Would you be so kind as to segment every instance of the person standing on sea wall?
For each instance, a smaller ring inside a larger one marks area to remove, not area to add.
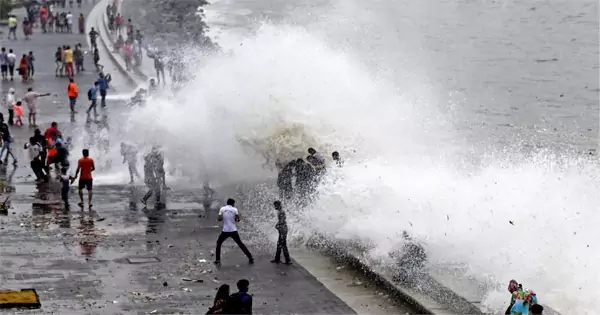
[[[275,227],[278,232],[278,238],[276,252],[275,256],[271,263],[275,263],[277,264],[281,263],[281,252],[283,252],[285,264],[290,265],[291,263],[291,259],[288,251],[287,242],[288,227],[287,225],[286,214],[283,209],[281,201],[278,200],[273,203],[274,208],[277,212],[277,216],[278,220]]]

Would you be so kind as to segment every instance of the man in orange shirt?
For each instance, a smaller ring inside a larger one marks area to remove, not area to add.
[[[74,82],[73,78],[69,78],[69,83],[67,89],[68,97],[69,97],[71,113],[74,114],[75,112],[75,107],[78,95],[78,87]]]
[[[88,190],[89,208],[92,209],[92,183],[93,185],[92,173],[95,169],[94,160],[89,157],[89,149],[82,149],[83,158],[78,160],[78,165],[75,176],[72,180],[73,182],[77,177],[81,171],[81,175],[79,178],[79,182],[78,186],[80,201],[79,206],[82,207],[84,206],[83,195],[83,189],[84,187]]]

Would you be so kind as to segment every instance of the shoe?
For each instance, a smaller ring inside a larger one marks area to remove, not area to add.
[[[216,265],[220,265],[221,264],[220,260],[215,260],[217,261],[214,261],[215,266]]]
[[[287,261],[283,264],[287,265],[291,265],[294,264],[290,261]]]
[[[282,262],[279,260],[275,259],[269,262],[271,262],[272,263],[279,264]]]
[[[82,208],[84,207],[84,203],[80,202],[79,204],[78,202],[78,206]]]
[[[249,264],[254,264],[254,259],[252,258],[249,259]]]

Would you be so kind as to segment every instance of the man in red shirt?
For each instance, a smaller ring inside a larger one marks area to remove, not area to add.
[[[81,175],[79,178],[79,182],[78,186],[80,201],[79,206],[82,207],[84,206],[83,195],[83,189],[84,187],[88,190],[89,208],[92,209],[92,186],[93,182],[92,173],[95,169],[94,160],[89,157],[89,150],[87,149],[82,150],[83,157],[78,160],[78,166],[73,181],[77,178],[81,171]]]
[[[46,139],[50,139],[50,138],[55,140],[61,133],[57,128],[57,124],[56,122],[52,122],[50,127],[45,131],[44,136]]]

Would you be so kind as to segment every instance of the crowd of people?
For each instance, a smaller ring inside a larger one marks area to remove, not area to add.
[[[278,163],[279,172],[277,180],[277,185],[280,191],[280,197],[285,200],[289,200],[295,196],[301,201],[307,201],[314,192],[314,190],[326,172],[326,163],[324,157],[313,148],[307,150],[309,155],[304,159],[300,158],[286,163]],[[332,154],[333,163],[338,167],[343,167],[343,162],[340,157],[339,152],[335,151]]]
[[[118,2],[113,2],[112,4],[108,4],[106,10],[108,21],[108,27],[112,36],[116,38],[114,42],[115,53],[121,53],[125,61],[127,71],[130,70],[135,66],[140,66],[143,55],[143,41],[144,37],[138,28],[136,31],[131,19],[127,19],[125,24],[125,17],[118,12]]]

